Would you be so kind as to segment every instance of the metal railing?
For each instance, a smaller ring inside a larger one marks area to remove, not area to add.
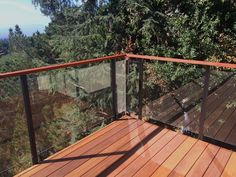
[[[144,71],[145,73],[144,65],[144,61],[149,62],[155,63],[156,62],[167,63],[180,64],[182,67],[187,66],[195,66],[204,70],[202,79],[203,83],[201,95],[198,101],[200,112],[197,125],[198,129],[197,132],[195,129],[195,132],[191,130],[183,131],[184,134],[187,134],[192,136],[197,137],[202,140],[205,140],[218,145],[231,149],[236,149],[236,144],[234,144],[229,141],[225,142],[214,137],[208,136],[204,136],[204,131],[206,132],[205,127],[204,129],[205,122],[207,118],[208,108],[207,102],[210,95],[210,93],[217,95],[218,94],[213,92],[226,82],[230,78],[236,76],[236,64],[215,62],[203,61],[184,59],[171,58],[152,56],[139,55],[131,54],[127,54],[125,59],[131,60],[135,60],[139,63],[137,67],[139,72],[138,81],[139,88],[138,97],[137,109],[138,117],[141,118],[144,116],[142,112],[145,105],[143,98],[143,93]],[[230,76],[225,79],[214,89],[210,90],[210,85],[211,73],[214,69],[221,70],[232,70]],[[166,122],[158,119],[158,114],[154,120],[154,122],[159,124],[170,128],[176,130],[176,129],[181,130],[181,128],[176,126],[177,125],[172,126],[168,121]],[[236,88],[235,86],[236,82],[230,86],[232,86],[234,90],[232,93],[236,93]],[[221,119],[219,117],[218,124],[223,124]],[[224,112],[217,111],[219,115],[220,113],[222,117]],[[181,114],[185,114],[184,108],[182,107],[183,110]],[[236,103],[236,97],[234,97]],[[226,98],[220,98],[223,99],[228,99]],[[236,114],[236,107],[235,112]],[[195,104],[192,108],[195,106]],[[182,103],[177,103],[180,104]]]
[[[111,76],[112,100],[112,108],[113,118],[116,119],[118,114],[117,105],[117,85],[116,72],[116,59],[124,59],[127,61],[134,59],[138,61],[138,73],[139,71],[138,80],[138,109],[137,113],[139,118],[141,119],[143,114],[143,98],[144,76],[144,61],[156,61],[177,63],[204,66],[205,71],[204,78],[204,83],[202,95],[201,110],[199,121],[199,138],[202,139],[204,134],[204,123],[206,119],[206,113],[207,109],[206,104],[209,88],[210,71],[210,67],[225,68],[236,69],[236,64],[221,63],[213,62],[192,60],[171,58],[160,57],[130,54],[121,54],[117,55],[91,59],[68,63],[48,66],[11,72],[4,73],[0,73],[0,79],[12,77],[20,77],[22,92],[23,101],[24,103],[25,115],[27,122],[28,134],[30,145],[31,155],[33,164],[37,164],[39,162],[36,145],[35,138],[35,132],[33,124],[31,105],[29,90],[28,86],[27,75],[44,71],[47,71],[71,67],[75,67],[88,64],[93,63],[101,62],[111,60],[110,66],[111,70],[110,78]],[[126,74],[127,76],[127,69]],[[128,84],[128,82],[125,83]]]
[[[115,70],[116,68],[116,64],[115,59],[122,58],[126,56],[123,54],[119,55],[115,55],[98,58],[84,60],[76,62],[67,63],[41,67],[37,68],[27,69],[23,70],[4,73],[0,73],[0,79],[14,77],[19,77],[20,79],[22,94],[24,106],[26,120],[27,124],[28,134],[30,145],[31,154],[32,162],[33,164],[37,164],[39,162],[37,150],[36,146],[35,133],[32,115],[31,104],[30,96],[29,91],[29,86],[27,77],[29,74],[41,72],[45,71],[49,71],[59,69],[71,67],[76,67],[93,63],[97,63],[106,61],[110,60],[111,73],[110,75],[111,79],[112,97],[112,103],[113,119],[116,119],[118,114],[117,109],[117,101],[116,80],[116,74]]]

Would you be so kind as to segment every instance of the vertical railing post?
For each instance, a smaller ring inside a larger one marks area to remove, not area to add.
[[[126,74],[125,72],[125,85],[126,89],[125,87],[125,92],[126,98],[125,96],[126,100],[125,98],[126,104],[126,114],[129,114],[129,107],[130,109],[129,105],[130,107],[129,102],[128,93],[129,89],[128,84],[129,86],[129,59],[127,56],[125,59],[125,68],[126,66],[125,70]]]
[[[210,71],[210,67],[208,66],[207,65],[205,73],[204,82],[203,94],[202,98],[201,111],[199,119],[199,139],[203,139],[204,131],[204,123],[206,118],[207,104],[208,91],[209,87]]]
[[[142,58],[139,62],[139,86],[138,101],[138,118],[140,119],[142,118],[142,114],[143,100],[143,63],[144,63]]]
[[[27,81],[27,77],[26,75],[22,75],[20,76],[22,91],[24,104],[25,114],[27,122],[27,126],[28,130],[29,139],[31,151],[32,162],[33,164],[37,164],[38,163],[37,148],[36,150],[35,134],[33,124],[31,108],[30,101],[28,85]]]
[[[78,75],[78,69],[75,69],[75,80],[77,85],[76,88],[76,98],[78,99],[80,95],[80,88],[78,87],[79,85],[80,79]]]
[[[116,62],[113,58],[113,61],[112,59],[110,64],[111,68],[110,66],[111,70],[111,81],[112,97],[112,107],[113,115],[113,119],[116,119],[117,117],[118,112],[117,109],[117,91],[116,76]]]

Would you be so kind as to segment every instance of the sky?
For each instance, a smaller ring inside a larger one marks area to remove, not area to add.
[[[0,0],[0,38],[4,38],[8,36],[8,32],[9,28],[14,28],[15,25],[18,24],[22,30],[24,34],[28,35],[28,36],[32,35],[32,33],[37,31],[43,32],[45,28],[50,21],[49,17],[45,16],[41,13],[39,8],[35,8],[35,7],[31,2],[31,0]]]

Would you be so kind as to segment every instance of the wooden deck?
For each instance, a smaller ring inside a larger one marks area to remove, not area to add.
[[[144,107],[144,116],[152,118],[159,121],[194,133],[198,133],[200,112],[200,101],[202,94],[203,89],[200,83],[201,78],[174,91],[169,94],[165,95],[149,104]],[[207,110],[206,119],[204,127],[204,136],[205,136],[236,146],[236,107],[234,106],[229,107],[229,103],[236,102],[236,75],[223,75],[219,82],[213,82],[217,80],[213,74],[211,77],[212,81],[210,83],[210,94],[207,99]],[[146,108],[149,112],[145,110]]]
[[[202,176],[211,177],[224,176],[222,177],[236,176],[236,153],[181,134],[143,121],[128,117],[125,117],[112,123],[100,130],[90,135],[74,144],[55,154],[40,164],[32,167],[17,175],[18,176],[48,176],[52,177],[69,176],[139,176],[143,177],[148,176]]]

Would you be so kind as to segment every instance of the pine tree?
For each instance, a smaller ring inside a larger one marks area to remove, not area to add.
[[[14,46],[15,48],[14,43],[14,33],[12,28],[10,28],[9,31],[8,40],[9,38],[9,51],[12,52],[15,50]]]

